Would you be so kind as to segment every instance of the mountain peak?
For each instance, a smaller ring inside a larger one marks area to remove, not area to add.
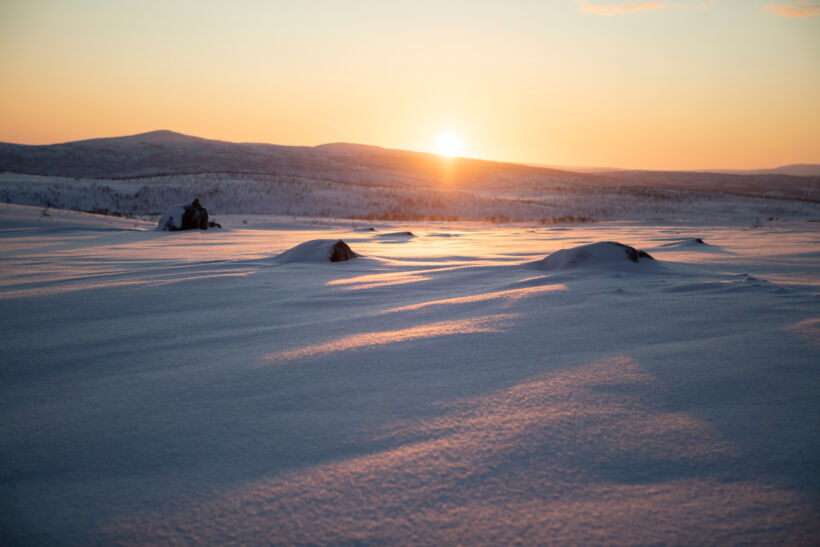
[[[163,129],[131,135],[107,138],[97,138],[71,142],[66,144],[79,144],[126,143],[174,144],[195,143],[210,142],[208,139],[187,135],[169,130]]]
[[[195,142],[202,142],[208,140],[202,138],[183,134],[169,130],[163,129],[137,134],[135,135],[120,137],[124,140],[131,140],[140,142],[159,143],[172,143]]]

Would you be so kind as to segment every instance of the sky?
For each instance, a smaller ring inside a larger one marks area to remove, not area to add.
[[[314,145],[341,141],[433,152],[446,140],[460,156],[550,165],[660,169],[765,168],[794,163],[820,163],[820,2],[766,0],[660,1],[560,0],[447,1],[277,0],[0,0],[0,141],[37,145],[166,129],[207,138],[292,145]]]

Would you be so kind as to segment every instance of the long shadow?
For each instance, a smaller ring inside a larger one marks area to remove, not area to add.
[[[183,286],[128,287],[64,293],[57,299],[20,298],[5,303],[0,328],[11,336],[0,352],[0,409],[3,413],[0,491],[3,508],[14,505],[22,521],[42,525],[56,538],[75,521],[96,524],[141,504],[175,505],[172,493],[185,497],[396,447],[403,441],[378,434],[399,420],[425,420],[442,414],[441,403],[481,395],[531,378],[615,355],[630,355],[665,386],[657,408],[694,414],[709,423],[739,449],[746,473],[733,476],[762,478],[820,497],[820,370],[817,350],[784,330],[791,322],[817,313],[814,299],[790,299],[769,290],[717,293],[713,291],[666,292],[658,288],[676,283],[675,279],[551,276],[521,267],[446,271],[430,286],[403,288],[402,303],[469,295],[475,286],[503,288],[565,282],[568,291],[540,293],[530,299],[467,302],[384,316],[378,313],[396,304],[368,294],[353,295],[324,282],[346,275],[366,273],[377,261],[349,266],[298,265],[259,267],[246,280],[190,279]],[[492,313],[520,314],[520,318],[496,332],[464,333],[333,353],[262,368],[251,366],[261,355],[331,340],[355,332],[376,332]],[[599,474],[617,482],[629,483],[724,472],[683,462],[660,478],[635,459],[601,467]],[[105,484],[130,484],[130,490],[100,488]],[[492,270],[495,278],[481,281]]]

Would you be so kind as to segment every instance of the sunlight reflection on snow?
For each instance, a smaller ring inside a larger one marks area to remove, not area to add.
[[[465,269],[465,266],[452,266],[429,269],[424,269],[407,272],[397,272],[366,274],[353,277],[332,280],[325,283],[325,286],[340,286],[347,290],[354,290],[413,283],[433,279],[428,274],[437,274]]]
[[[398,273],[367,274],[356,277],[332,280],[324,284],[327,286],[340,286],[345,290],[356,290],[413,283],[432,279],[431,277],[419,274],[422,272],[402,272]]]
[[[811,319],[803,320],[788,327],[788,330],[796,334],[810,345],[820,347],[820,318],[813,318]]]
[[[326,342],[268,354],[257,361],[256,367],[273,364],[277,364],[292,360],[318,356],[343,351],[347,351],[420,339],[462,334],[502,332],[512,319],[519,317],[515,314],[497,314],[468,319],[449,321],[441,321],[398,330],[360,333],[343,337]]]
[[[167,275],[157,278],[139,279],[135,274],[126,280],[110,281],[101,280],[97,281],[78,279],[70,279],[67,283],[57,285],[53,284],[27,288],[16,289],[12,288],[8,290],[0,289],[0,299],[36,297],[47,296],[76,291],[92,290],[119,287],[158,286],[197,280],[231,277],[244,277],[250,275],[250,272],[229,272],[209,273],[205,273],[173,275]]]
[[[427,307],[441,305],[448,305],[481,302],[498,299],[503,299],[509,302],[541,293],[547,292],[564,291],[568,290],[567,286],[563,284],[552,284],[537,287],[523,288],[491,292],[461,297],[456,297],[424,302],[385,310],[379,314],[385,314],[416,310]]]

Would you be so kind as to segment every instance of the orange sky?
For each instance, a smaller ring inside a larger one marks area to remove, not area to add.
[[[438,137],[447,130],[457,135],[464,156],[554,165],[653,168],[761,168],[793,163],[820,163],[820,4],[811,2],[723,0],[688,2],[614,2],[605,0],[497,1],[272,1],[250,0],[107,1],[3,0],[0,9],[0,141],[39,144],[167,129],[209,138],[301,145],[343,141],[435,152]]]

